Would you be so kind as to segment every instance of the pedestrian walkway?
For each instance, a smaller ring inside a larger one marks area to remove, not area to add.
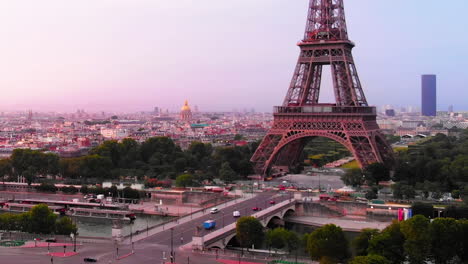
[[[36,242],[28,241],[25,245],[18,247],[21,248],[35,248],[60,247],[64,247],[64,246],[68,247],[72,247],[75,245],[72,243],[58,243],[40,242]],[[80,246],[80,244],[76,244],[76,246]]]
[[[74,256],[78,254],[77,252],[64,252],[66,253],[60,252],[52,252],[47,254],[50,256],[55,257],[59,257],[61,258]]]
[[[227,260],[221,259],[223,260],[218,260],[218,262],[225,264],[261,264],[263,263],[255,262],[248,262],[236,260]]]

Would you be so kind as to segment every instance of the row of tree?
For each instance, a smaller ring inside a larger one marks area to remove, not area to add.
[[[453,137],[439,134],[414,146],[411,146],[407,149],[397,151],[397,165],[393,179],[395,182],[399,182],[397,193],[398,197],[410,198],[416,194],[410,190],[415,189],[420,191],[424,197],[439,199],[442,193],[449,193],[455,191],[454,195],[461,192],[468,192],[468,129],[462,131],[458,137]]]
[[[468,263],[468,220],[458,220],[451,218],[437,218],[432,221],[422,215],[417,215],[401,223],[396,221],[382,231],[375,229],[363,229],[350,243],[346,238],[345,234],[341,228],[332,224],[325,225],[308,234],[299,237],[296,233],[280,228],[270,230],[265,234],[264,229],[260,222],[254,217],[243,217],[238,220],[236,228],[236,237],[239,243],[243,247],[249,248],[253,245],[259,249],[265,241],[267,248],[295,250],[303,250],[310,255],[311,259],[325,263],[378,264],[399,264],[403,263],[422,264],[429,262],[438,264],[455,263]]]
[[[168,137],[154,137],[140,143],[132,139],[125,139],[120,142],[116,141],[107,141],[90,151],[90,155],[74,158],[59,158],[56,154],[27,149],[16,149],[9,159],[0,160],[0,177],[9,177],[14,178],[20,176],[25,177],[28,183],[34,182],[36,177],[50,175],[54,176],[59,175],[68,179],[83,181],[90,179],[109,179],[129,176],[134,177],[164,180],[165,179],[175,179],[178,174],[189,173],[194,176],[194,181],[199,182],[219,177],[228,182],[253,173],[253,169],[249,161],[258,144],[254,143],[244,146],[214,147],[210,144],[193,142],[185,152]]]
[[[19,231],[38,234],[57,234],[64,235],[77,234],[77,228],[70,218],[66,216],[58,218],[58,216],[51,211],[47,205],[44,204],[40,204],[35,206],[28,212],[17,214],[6,213],[0,214],[0,230],[9,231]]]

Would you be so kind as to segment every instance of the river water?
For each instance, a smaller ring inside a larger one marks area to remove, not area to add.
[[[109,219],[92,218],[84,217],[72,217],[78,228],[78,232],[79,236],[94,237],[112,237],[112,229],[113,221]],[[148,215],[138,214],[136,219],[131,223],[127,221],[122,222],[123,226],[122,233],[123,236],[128,235],[132,232],[146,230],[147,227],[151,228],[151,227],[159,224],[169,220],[173,217],[168,217],[152,215]]]

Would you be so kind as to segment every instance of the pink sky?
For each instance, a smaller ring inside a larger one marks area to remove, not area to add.
[[[151,110],[155,105],[173,110],[180,108],[185,99],[202,110],[256,109],[260,111],[270,111],[273,105],[282,104],[298,55],[298,48],[294,45],[303,36],[308,0],[111,0],[11,0],[0,2],[0,86],[3,92],[0,98],[0,110],[45,110],[74,111],[78,108],[94,111],[132,111]],[[467,58],[456,54],[465,50],[468,38],[464,37],[456,44],[441,40],[434,40],[434,32],[460,33],[460,28],[449,28],[433,21],[435,16],[449,16],[451,11],[440,6],[439,1],[415,0],[409,4],[407,0],[377,1],[373,0],[346,0],[346,6],[350,38],[358,44],[354,54],[367,97],[371,104],[419,104],[419,75],[425,73],[439,74],[439,89],[448,92],[440,95],[441,106],[453,104],[468,108],[462,97],[468,98],[466,86],[467,76],[460,71],[467,68]],[[454,0],[461,11],[468,11],[467,4],[462,0]],[[325,98],[330,98],[331,90],[323,92]],[[392,22],[397,13],[400,19]],[[428,26],[428,30],[416,30]],[[452,19],[465,20],[457,16]],[[454,21],[454,27],[461,24]]]

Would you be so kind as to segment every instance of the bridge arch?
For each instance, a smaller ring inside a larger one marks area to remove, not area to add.
[[[291,208],[290,208],[284,212],[282,216],[283,219],[286,217],[294,215],[296,213],[295,209]]]
[[[342,145],[355,157],[360,165],[360,162],[351,143],[347,137],[346,133],[342,132],[330,132],[326,130],[322,131],[296,130],[298,131],[291,131],[283,137],[273,151],[268,161],[266,162],[265,171],[269,171],[269,170],[275,163],[278,158],[279,154],[289,145],[293,145],[301,140],[306,140],[310,138],[318,137],[322,137],[330,139],[336,141]],[[297,156],[300,155],[299,151],[293,154]],[[293,157],[292,159],[297,159],[297,157]],[[301,147],[300,152],[303,152]]]

